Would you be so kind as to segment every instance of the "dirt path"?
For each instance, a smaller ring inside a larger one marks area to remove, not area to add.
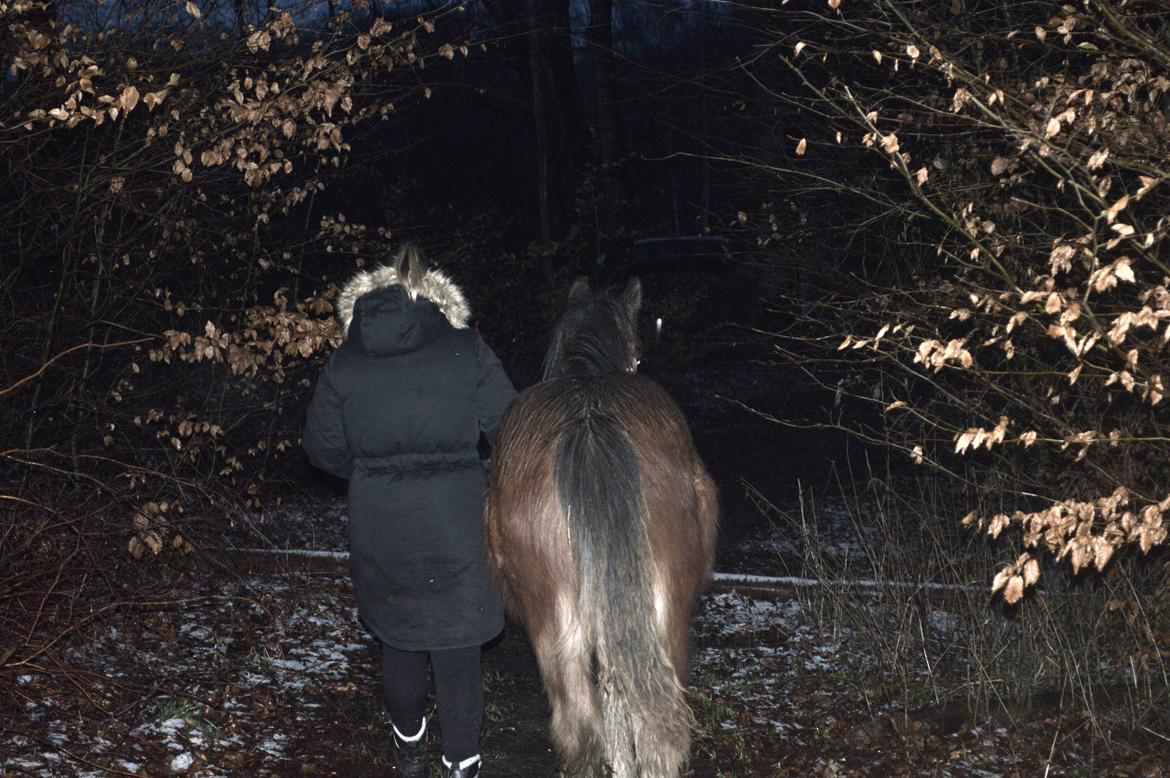
[[[348,579],[333,575],[277,574],[266,580],[237,581],[188,572],[172,583],[169,608],[126,609],[60,647],[41,670],[2,676],[0,774],[40,776],[159,775],[218,776],[390,775],[387,722],[380,698],[377,647],[356,620]],[[692,776],[927,775],[1042,775],[1055,734],[1057,768],[1093,765],[1092,774],[1159,776],[1167,753],[1088,754],[1078,744],[1076,722],[1037,719],[1016,729],[967,727],[947,732],[945,723],[918,718],[902,726],[907,673],[913,684],[927,683],[925,667],[889,668],[877,661],[870,635],[820,620],[812,602],[755,600],[735,593],[707,596],[696,626],[696,651],[689,699],[697,721],[691,771]],[[482,747],[489,776],[532,778],[552,775],[556,764],[547,739],[547,706],[524,634],[512,627],[484,654],[488,707]]]

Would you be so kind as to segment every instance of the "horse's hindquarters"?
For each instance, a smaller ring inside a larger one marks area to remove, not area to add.
[[[524,623],[528,629],[539,628],[547,612],[545,596],[576,583],[566,578],[566,572],[572,568],[572,557],[567,538],[563,536],[564,520],[556,502],[552,466],[555,450],[548,435],[538,433],[530,423],[533,414],[526,411],[530,390],[518,398],[504,418],[497,441],[485,512],[485,533],[493,575],[499,586],[510,614]]]
[[[696,598],[712,567],[716,518],[715,491],[698,458],[680,411],[663,391],[645,378],[619,374],[595,380],[567,379],[547,382],[523,393],[508,412],[501,427],[486,514],[487,544],[510,611],[527,626],[553,709],[552,735],[571,775],[603,775],[603,762],[618,778],[677,776],[686,762],[692,718],[682,692],[689,659],[689,629]]]

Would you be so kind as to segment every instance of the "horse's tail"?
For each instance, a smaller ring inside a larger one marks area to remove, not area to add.
[[[595,664],[603,721],[604,748],[615,778],[639,776],[658,778],[678,775],[686,760],[693,720],[675,669],[667,652],[667,592],[657,591],[647,530],[646,509],[638,459],[629,438],[612,418],[594,413],[570,425],[563,436],[554,462],[557,493],[568,523],[580,591],[579,608],[581,635]]]

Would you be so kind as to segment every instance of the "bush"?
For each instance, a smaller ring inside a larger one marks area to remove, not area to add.
[[[998,573],[992,586],[1013,604],[1040,577],[1039,551],[1069,563],[1073,570],[1104,570],[1119,550],[1133,545],[1145,555],[1166,544],[1170,494],[1164,477],[1170,442],[1165,406],[1170,328],[1170,269],[1163,255],[1170,221],[1170,134],[1167,130],[1170,13],[1161,4],[1096,2],[1074,5],[906,2],[830,2],[823,16],[786,15],[780,56],[787,72],[760,74],[770,96],[803,106],[769,187],[787,197],[796,213],[833,201],[849,242],[830,238],[817,247],[804,222],[787,221],[777,204],[745,226],[776,252],[804,251],[807,268],[822,250],[834,260],[806,297],[804,338],[789,339],[790,354],[851,368],[839,385],[870,411],[859,413],[864,433],[886,439],[918,463],[957,475],[967,483],[973,504],[963,521],[996,537],[1009,527],[1019,531],[1024,549]]]
[[[0,648],[9,664],[28,661],[71,616],[36,606],[64,592],[85,589],[118,565],[114,542],[137,558],[193,548],[183,518],[213,505],[224,522],[249,515],[267,498],[266,482],[290,471],[284,453],[298,449],[302,405],[318,368],[339,337],[330,302],[336,290],[315,280],[323,268],[347,274],[364,259],[349,253],[357,238],[390,249],[389,228],[365,229],[341,215],[340,184],[361,173],[365,154],[385,151],[360,142],[385,131],[383,122],[429,92],[418,72],[427,64],[461,55],[456,47],[430,39],[438,17],[397,24],[361,11],[314,21],[302,6],[238,19],[205,3],[146,3],[124,0],[115,3],[61,2],[0,3],[0,40],[4,40],[0,161],[5,218],[0,220],[5,348],[0,365],[0,426],[8,431],[3,451],[5,533],[0,539],[6,595],[0,621],[21,643]]]

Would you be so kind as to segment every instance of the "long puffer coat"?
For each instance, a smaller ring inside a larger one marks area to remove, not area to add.
[[[361,619],[382,642],[406,651],[465,647],[489,641],[503,628],[502,606],[488,577],[482,530],[486,475],[476,450],[481,430],[493,443],[501,415],[515,393],[496,355],[467,324],[469,311],[461,291],[439,271],[429,270],[412,299],[393,268],[382,267],[353,277],[340,296],[338,313],[347,337],[322,370],[309,409],[302,443],[312,464],[348,481],[351,570]]]

